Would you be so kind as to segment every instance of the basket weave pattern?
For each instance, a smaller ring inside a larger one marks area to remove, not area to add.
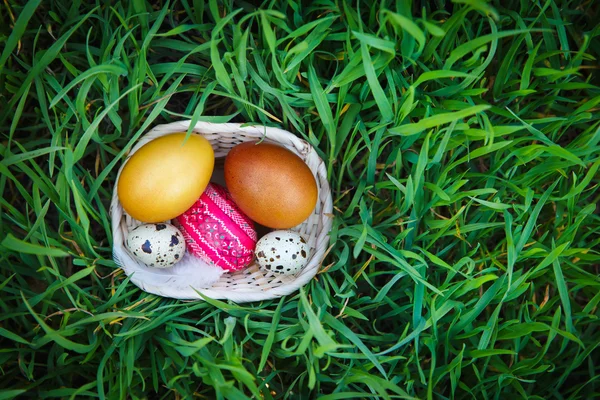
[[[222,158],[226,156],[230,149],[242,142],[264,139],[264,141],[278,144],[297,154],[307,165],[315,177],[319,195],[316,207],[311,215],[300,225],[291,229],[302,234],[307,240],[311,250],[307,266],[295,276],[285,276],[261,269],[256,262],[246,269],[232,273],[223,273],[218,281],[209,287],[195,287],[193,272],[193,259],[188,254],[181,263],[167,269],[150,268],[137,261],[125,248],[124,243],[127,233],[141,223],[125,213],[118,198],[116,181],[114,186],[111,209],[114,260],[138,287],[147,292],[167,297],[182,299],[202,299],[199,293],[211,298],[232,300],[238,303],[271,299],[292,293],[310,281],[316,274],[322,262],[329,243],[329,234],[332,224],[332,199],[325,166],[315,150],[305,141],[282,129],[260,126],[243,126],[234,123],[218,124],[198,122],[191,131],[204,137],[211,143],[216,157],[215,170],[222,169]],[[152,140],[168,134],[187,131],[191,121],[182,121],[157,126],[144,135],[133,148],[128,157],[132,155],[145,144]],[[117,178],[117,183],[123,167],[122,165]]]

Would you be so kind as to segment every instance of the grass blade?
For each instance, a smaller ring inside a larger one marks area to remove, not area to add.
[[[418,122],[399,126],[390,129],[391,133],[398,135],[406,136],[415,135],[425,130],[445,124],[460,120],[485,111],[491,108],[489,105],[479,105],[477,106],[473,106],[466,109],[450,113],[445,113],[436,115],[422,119]]]

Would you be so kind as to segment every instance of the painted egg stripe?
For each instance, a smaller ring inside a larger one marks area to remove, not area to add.
[[[182,215],[177,218],[177,223],[181,226],[183,235],[188,245],[190,252],[210,263],[215,264],[226,270],[238,270],[248,265],[253,261],[255,242],[238,221],[234,221],[232,217],[236,214],[233,209],[232,205],[228,205],[225,199],[221,197],[226,191],[211,183],[206,191],[194,205]]]
[[[215,264],[228,271],[238,270],[240,266],[236,266],[231,263],[225,258],[221,257],[210,244],[206,242],[203,238],[190,235],[188,231],[184,231],[183,234],[191,253],[210,264]],[[219,259],[215,262],[215,258]]]
[[[229,258],[223,256],[217,249],[217,248],[207,241],[205,237],[201,235],[199,231],[194,226],[192,228],[196,234],[195,237],[195,242],[201,247],[208,258],[209,262],[213,262],[223,267],[228,270],[235,270],[240,268],[231,262]],[[221,260],[222,264],[219,262]]]
[[[253,229],[254,238],[248,234],[247,230],[242,227],[243,223],[247,223],[243,215],[236,211],[234,211],[231,205],[224,201],[222,197],[218,197],[215,199],[210,196],[206,196],[209,197],[205,200],[207,207],[207,212],[221,223],[221,225],[237,239],[241,244],[247,248],[252,249],[254,248],[256,241],[256,233]],[[225,226],[223,221],[227,221],[229,219],[236,223],[233,225]],[[224,210],[229,210],[233,212],[229,213]],[[241,224],[240,221],[244,221]]]
[[[251,219],[241,212],[226,189],[217,185],[211,184],[206,192],[207,196],[219,209],[228,211],[227,215],[253,242],[257,242],[257,236],[256,232],[253,228],[253,222]]]
[[[208,262],[211,262],[210,257],[206,253],[202,247],[189,235],[187,231],[183,231],[183,235],[186,241],[188,248],[189,251],[196,256]]]
[[[187,212],[181,216],[177,217],[177,220],[182,228],[187,231],[188,227],[196,231],[196,233],[202,236],[202,231],[195,228],[198,222],[194,216],[200,215],[204,216],[207,215],[213,218],[214,222],[218,223],[221,228],[227,232],[230,236],[236,240],[236,244],[243,247],[249,251],[254,249],[255,245],[255,241],[246,241],[242,243],[239,236],[234,234],[226,224],[227,218],[223,219],[219,218],[224,214],[214,215],[219,213],[218,209],[212,208],[209,202],[198,200],[192,208],[194,210],[191,214]]]
[[[238,235],[237,235],[226,225],[225,220],[219,218],[218,212],[208,206],[208,204],[204,204],[206,208],[204,215],[210,216],[215,223],[217,223],[221,230],[228,234],[230,238],[235,240],[237,245],[241,247],[247,251],[253,251],[253,243],[243,243]],[[184,218],[186,223],[185,227],[193,230],[199,238],[203,238],[205,235],[203,230],[199,230],[197,224],[192,221],[189,215],[185,215]],[[212,245],[204,240],[207,244],[207,245],[212,247]],[[250,248],[245,245],[249,244]]]

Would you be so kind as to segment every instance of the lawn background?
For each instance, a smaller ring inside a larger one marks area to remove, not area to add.
[[[446,1],[267,1],[263,3],[179,0],[170,2],[61,0],[20,2],[5,0],[0,7],[0,194],[0,399],[92,397],[109,398],[324,398],[589,399],[600,396],[600,270],[600,187],[600,92],[598,74],[600,51],[600,5],[598,1],[511,0],[491,3],[476,0]],[[216,301],[180,302],[145,294],[132,285],[111,259],[111,232],[108,208],[117,169],[136,139],[155,124],[185,119],[214,122],[249,122],[284,127],[310,142],[325,160],[334,195],[335,219],[330,251],[320,274],[300,292],[279,300],[239,305]]]

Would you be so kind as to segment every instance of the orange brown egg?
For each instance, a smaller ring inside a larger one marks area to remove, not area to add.
[[[284,147],[270,143],[253,141],[240,144],[231,149],[225,160],[224,170],[227,187],[233,199],[241,210],[253,220],[262,225],[276,229],[286,229],[299,225],[309,217],[313,211],[317,201],[318,191],[315,179],[311,171],[300,157]]]

